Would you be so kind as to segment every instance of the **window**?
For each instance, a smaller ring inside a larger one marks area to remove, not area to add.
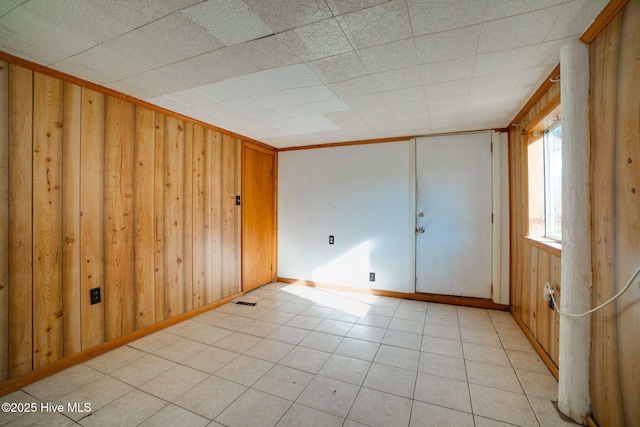
[[[562,203],[562,129],[560,118],[560,108],[558,105],[545,119],[533,126],[527,134],[528,196],[529,208],[528,237],[541,238],[560,242],[562,236],[561,229]]]
[[[562,192],[562,127],[559,120],[551,127],[544,132],[544,160],[545,166],[544,170],[545,182],[545,237],[551,238],[557,240],[561,240]]]

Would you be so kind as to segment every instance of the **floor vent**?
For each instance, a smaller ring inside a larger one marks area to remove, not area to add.
[[[257,303],[248,302],[242,301],[238,301],[235,303],[239,305],[256,306]]]

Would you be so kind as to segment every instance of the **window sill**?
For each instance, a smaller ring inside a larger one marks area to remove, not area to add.
[[[561,243],[547,238],[541,237],[537,237],[525,236],[525,241],[527,241],[530,246],[536,247],[553,255],[559,257],[561,256]]]

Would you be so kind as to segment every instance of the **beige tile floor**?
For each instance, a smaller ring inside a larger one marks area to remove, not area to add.
[[[332,291],[275,283],[260,288],[239,299],[257,303],[256,307],[231,303],[143,338],[0,398],[1,402],[33,403],[38,411],[26,414],[0,413],[0,425],[87,426],[348,426],[565,426],[552,404],[557,394],[557,383],[509,313]],[[91,412],[43,412],[41,404],[64,405],[75,402],[91,404]]]

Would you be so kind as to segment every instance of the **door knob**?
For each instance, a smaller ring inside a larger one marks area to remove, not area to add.
[[[416,233],[423,233],[425,232],[425,228],[424,227],[420,227],[416,229]]]

